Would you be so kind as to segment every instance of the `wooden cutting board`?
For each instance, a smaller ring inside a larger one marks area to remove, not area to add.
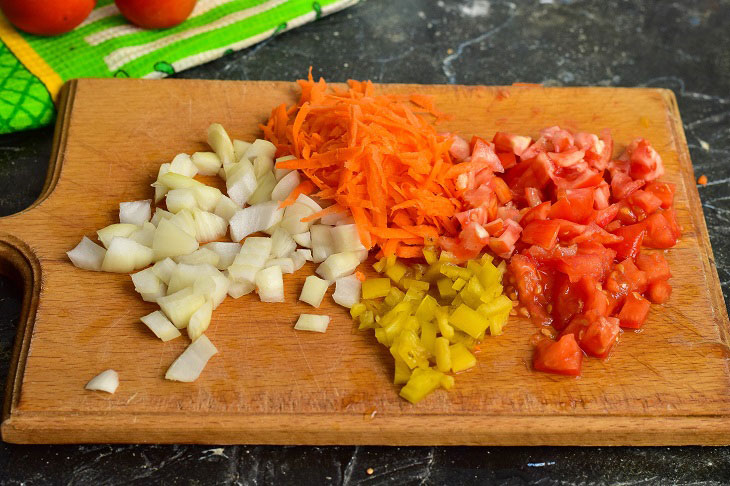
[[[530,322],[513,318],[502,336],[486,339],[476,368],[458,375],[453,392],[438,391],[415,406],[399,398],[392,382],[389,356],[369,332],[358,332],[346,313],[327,298],[322,310],[333,317],[326,335],[293,331],[297,315],[312,309],[296,300],[309,267],[286,279],[287,303],[263,305],[252,295],[226,302],[216,311],[208,335],[219,350],[196,383],[186,384],[163,380],[166,369],[189,342],[185,337],[162,344],[137,319],[156,308],[138,298],[127,275],[87,272],[72,267],[65,254],[84,236],[117,220],[118,202],[148,198],[159,167],[177,153],[204,150],[208,123],[221,122],[235,138],[248,139],[261,135],[257,127],[277,103],[293,103],[299,94],[294,83],[276,82],[81,80],[66,85],[56,132],[56,144],[43,194],[31,208],[0,220],[0,269],[21,281],[25,295],[3,413],[2,436],[5,441],[23,443],[133,442],[437,445],[441,444],[588,445],[730,444],[730,371],[728,365],[728,321],[675,98],[671,91],[654,89],[495,87],[384,85],[383,91],[433,94],[439,108],[456,116],[442,128],[470,137],[473,133],[489,137],[498,129],[535,135],[540,128],[556,124],[594,132],[610,127],[620,150],[637,135],[648,138],[666,161],[666,179],[677,184],[676,207],[684,233],[680,244],[669,252],[674,292],[668,304],[654,307],[642,332],[624,332],[613,356],[605,362],[588,358],[579,379],[531,372],[529,336],[536,330]],[[84,385],[95,374],[111,367],[119,372],[121,383],[115,395],[84,391]]]

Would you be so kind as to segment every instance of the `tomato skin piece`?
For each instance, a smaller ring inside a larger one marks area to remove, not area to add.
[[[600,227],[605,228],[610,223],[615,220],[618,214],[620,207],[620,203],[614,203],[605,208],[599,210],[594,213],[594,217],[593,221]]]
[[[659,280],[649,284],[648,292],[648,297],[651,302],[657,304],[662,304],[666,302],[671,296],[672,288],[670,284],[665,280]]]
[[[538,371],[565,375],[570,376],[579,376],[581,372],[583,354],[573,334],[567,334],[555,342],[548,339],[541,340],[536,346],[533,357],[533,368]]]
[[[672,225],[665,216],[665,212],[656,212],[645,219],[642,223],[646,229],[646,234],[644,240],[644,245],[651,248],[665,249],[675,246],[677,241],[676,229]],[[672,215],[671,216],[673,224],[677,224]]]
[[[523,242],[533,245],[537,245],[547,250],[554,248],[557,242],[558,234],[560,227],[560,223],[553,220],[535,220],[527,224],[523,229],[521,238]]]
[[[658,281],[666,281],[672,276],[668,262],[662,253],[657,252],[653,253],[642,253],[637,256],[635,261],[638,268],[645,272],[647,277],[647,282],[652,283]]]
[[[637,190],[630,195],[627,199],[627,201],[631,206],[640,208],[647,216],[653,213],[662,206],[662,200],[650,192],[643,190]]]
[[[641,328],[645,322],[650,308],[651,303],[645,299],[637,292],[632,292],[627,295],[618,317],[622,328],[635,329]]]
[[[645,180],[633,180],[628,174],[618,171],[613,174],[611,182],[611,189],[613,197],[617,200],[622,200],[626,198],[631,194],[645,185]]]
[[[497,152],[496,154],[500,161],[504,169],[507,170],[513,167],[517,164],[517,159],[515,154],[506,152]]]
[[[616,257],[622,260],[628,258],[634,258],[640,253],[643,240],[646,234],[646,226],[640,223],[635,225],[624,226],[617,229],[613,234],[623,238],[623,241],[613,244],[607,245],[611,248],[616,251]]]
[[[580,335],[579,342],[580,348],[587,354],[602,359],[606,358],[616,343],[620,332],[620,320],[616,318],[600,316],[588,324]]]
[[[526,225],[535,220],[544,220],[548,218],[551,206],[551,202],[547,201],[532,208],[525,213],[520,221],[521,225]]]
[[[661,200],[661,206],[664,210],[670,208],[673,204],[674,196],[676,189],[676,185],[672,183],[652,181],[645,187],[645,191],[649,192]]]

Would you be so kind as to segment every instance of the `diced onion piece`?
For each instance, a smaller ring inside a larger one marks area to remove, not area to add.
[[[282,228],[277,228],[271,236],[272,245],[271,254],[273,258],[282,258],[287,256],[296,249],[296,244],[288,232]]]
[[[169,172],[159,177],[157,183],[165,185],[169,190],[187,188],[203,185],[202,183],[190,177],[180,174],[172,172]]]
[[[145,267],[151,263],[153,259],[153,250],[140,244],[135,241],[128,238],[120,237],[115,237],[112,240],[102,262],[102,271],[120,273],[130,273],[135,270]]]
[[[210,358],[219,352],[216,348],[205,335],[202,335],[188,346],[184,352],[172,363],[166,373],[165,378],[172,381],[189,382],[194,382],[200,375]]]
[[[221,124],[213,123],[208,127],[207,140],[209,145],[215,152],[223,165],[235,162],[233,145],[230,138]]]
[[[209,264],[191,264],[179,263],[171,273],[168,285],[168,293],[172,294],[187,287],[192,287],[197,279],[207,276],[221,274],[215,267]]]
[[[168,285],[171,277],[171,276],[177,265],[171,258],[166,258],[157,262],[151,267],[156,276],[163,282]]]
[[[350,308],[354,305],[360,302],[361,282],[354,274],[335,280],[335,290],[332,296],[334,301],[343,307]]]
[[[222,192],[217,188],[205,185],[190,188],[192,189],[198,207],[204,211],[210,212],[214,211],[221,197],[223,197]]]
[[[191,236],[195,237],[195,223],[192,211],[187,209],[183,209],[172,217],[169,221],[178,227]]]
[[[114,237],[129,237],[133,232],[137,231],[140,227],[136,225],[127,223],[126,224],[121,223],[109,225],[97,231],[98,238],[107,250]]]
[[[233,140],[234,156],[235,162],[238,162],[240,159],[252,144],[251,142],[244,141],[235,139],[237,140]]]
[[[330,316],[323,315],[301,314],[296,322],[294,329],[298,330],[318,332],[322,333],[326,332],[330,320]]]
[[[152,188],[153,186],[155,190],[154,199],[155,203],[159,203],[165,196],[168,190],[167,186],[166,186],[162,184],[158,181],[157,181],[152,184]]]
[[[255,285],[257,273],[263,268],[263,266],[244,264],[233,264],[227,270],[229,278],[232,282],[239,283],[243,282]]]
[[[224,270],[232,264],[235,258],[239,253],[242,247],[241,243],[227,242],[210,242],[202,247],[209,249],[219,255],[219,263],[216,265],[219,270]]]
[[[227,196],[223,195],[222,194],[216,205],[213,212],[217,215],[223,218],[228,222],[232,218],[237,211],[242,208]]]
[[[157,293],[165,284],[159,278],[154,271],[152,267],[146,269],[131,275],[132,280],[136,291],[139,293]]]
[[[88,238],[84,236],[79,244],[73,249],[67,252],[68,257],[76,267],[87,270],[97,271],[101,271],[104,258],[106,251],[105,249]]]
[[[356,225],[352,224],[334,226],[331,230],[332,239],[334,244],[334,252],[339,253],[349,251],[357,251],[365,249],[364,245],[362,245]]]
[[[351,216],[345,216],[341,218],[335,223],[336,226],[345,225],[350,225],[355,224],[354,218]]]
[[[314,213],[314,211],[308,206],[300,202],[296,202],[285,208],[283,217],[280,226],[291,234],[301,233],[308,230],[311,226],[311,222],[302,222],[301,220]]]
[[[141,226],[142,225],[150,220],[151,214],[151,200],[144,200],[120,203],[119,216],[120,223],[127,223]]]
[[[258,271],[255,280],[257,291],[262,302],[284,302],[284,291],[282,273],[281,268],[277,266],[273,266]]]
[[[197,167],[199,175],[211,176],[215,176],[218,172],[222,165],[221,161],[217,154],[213,152],[195,152],[191,157],[192,163]]]
[[[318,203],[308,196],[304,194],[299,194],[297,197],[296,202],[303,204],[310,208],[315,213],[320,211],[323,209]]]
[[[313,260],[316,263],[322,262],[334,252],[334,243],[331,231],[333,227],[322,225],[314,225],[310,227],[311,241],[311,245]]]
[[[161,311],[155,311],[139,319],[160,339],[164,342],[167,342],[180,336],[181,334],[178,330]]]
[[[112,394],[115,392],[119,384],[119,380],[118,373],[111,369],[104,371],[93,378],[86,384],[85,389],[95,391],[103,391]]]
[[[195,227],[195,237],[200,242],[204,242],[213,241],[222,238],[226,233],[228,228],[228,224],[226,220],[212,213],[196,209],[193,212]]]
[[[299,300],[309,304],[317,308],[319,307],[326,292],[331,282],[324,280],[312,275],[306,277],[306,279],[300,294]]]
[[[281,221],[285,210],[279,208],[279,203],[275,201],[268,201],[270,202],[261,203],[238,210],[230,220],[230,235],[232,240],[237,242],[249,235],[256,232],[264,230],[273,226]]]
[[[151,222],[154,226],[158,226],[160,221],[163,219],[170,219],[175,215],[170,212],[160,208],[156,208],[155,212],[152,218]]]
[[[248,200],[248,203],[252,205],[271,200],[271,194],[276,184],[276,180],[272,171],[268,171],[261,176],[257,180],[258,187]]]
[[[198,171],[197,167],[193,163],[189,154],[181,153],[175,156],[172,161],[170,165],[170,172],[172,172],[186,176],[191,178],[197,175]]]
[[[176,262],[190,265],[207,264],[217,267],[221,257],[215,252],[207,248],[203,247],[189,254],[176,257]]]
[[[140,293],[140,295],[144,301],[156,303],[160,297],[164,297],[167,293],[167,286],[163,283],[158,290],[154,292],[144,293]]]
[[[301,255],[305,260],[306,261],[313,261],[312,249],[297,249],[294,253]]]
[[[251,293],[255,288],[255,283],[251,282],[240,282],[232,281],[229,277],[230,285],[228,291],[228,295],[235,299],[239,298],[244,295]]]
[[[185,328],[188,324],[191,317],[204,303],[205,299],[202,295],[194,293],[193,288],[188,287],[167,296],[159,298],[157,302],[164,313],[178,329]]]
[[[271,201],[283,201],[300,183],[299,171],[291,171],[280,179],[272,191],[271,196]]]
[[[203,295],[206,299],[211,301],[214,310],[224,301],[230,286],[230,280],[224,275],[220,273],[216,275],[205,276],[197,279],[193,287],[194,292]]]
[[[192,236],[181,229],[169,220],[161,220],[158,226],[154,236],[152,248],[155,260],[161,260],[167,257],[172,257],[191,253],[199,248],[199,242]]]
[[[333,226],[344,219],[349,217],[349,212],[334,212],[325,215],[320,219],[320,223],[324,225],[328,225]]]
[[[159,180],[162,176],[171,171],[171,163],[164,163],[162,164],[161,164],[159,169],[158,172],[157,180]]]
[[[294,273],[295,269],[294,261],[290,258],[279,258],[277,259],[272,259],[266,262],[264,266],[266,267],[275,266],[279,266],[283,274],[289,274]]]
[[[274,159],[265,155],[260,155],[254,158],[250,158],[253,162],[254,171],[257,179],[261,180],[265,174],[270,173],[273,178],[275,184],[276,180],[273,173],[274,165]]]
[[[350,274],[354,272],[360,262],[360,255],[356,252],[344,252],[330,255],[316,270],[316,273],[324,278],[324,279],[333,281]]]
[[[188,335],[191,340],[194,341],[200,337],[209,327],[212,315],[213,306],[211,301],[207,300],[190,318],[187,328]]]
[[[244,158],[234,166],[231,170],[227,172],[226,186],[228,195],[238,206],[243,206],[249,199],[257,189],[258,183],[251,162]]]
[[[295,160],[296,157],[290,155],[281,157],[275,159],[274,170],[274,174],[277,181],[279,181],[293,170],[290,169],[280,169],[275,166],[280,162],[291,160]]]
[[[169,191],[166,196],[166,205],[168,210],[173,213],[177,213],[184,209],[191,210],[198,207],[192,188],[183,188],[179,189],[174,189]]]
[[[293,261],[293,273],[297,271],[303,267],[307,260],[306,260],[305,256],[301,254],[296,251],[291,253],[289,258]]]
[[[246,265],[253,266],[259,268],[263,268],[265,264],[269,259],[268,257],[262,254],[245,252],[246,251],[241,251],[236,257],[231,267],[239,265]]]
[[[129,236],[129,238],[147,247],[151,247],[154,238],[154,234],[156,229],[155,225],[149,222],[144,222],[142,227],[138,229]]]
[[[296,244],[302,247],[307,248],[311,248],[311,232],[304,232],[302,233],[295,234],[291,236],[296,243]]]
[[[241,249],[241,253],[249,254],[256,254],[264,256],[268,258],[271,254],[273,243],[272,239],[268,237],[249,237],[243,243]]]
[[[256,139],[247,149],[243,155],[245,157],[253,161],[256,157],[263,156],[273,159],[275,157],[276,147],[274,144],[266,140],[260,139]]]

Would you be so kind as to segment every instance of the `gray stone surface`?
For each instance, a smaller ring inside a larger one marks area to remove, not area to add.
[[[304,75],[309,66],[329,80],[366,79],[385,82],[507,84],[518,81],[560,85],[649,86],[671,88],[677,95],[696,173],[707,175],[710,181],[700,192],[726,301],[730,290],[730,147],[730,0],[663,1],[571,0],[490,1],[372,0],[179,75],[188,78],[293,80]],[[0,444],[0,483],[5,484],[425,484],[730,484],[730,449],[717,447],[645,448],[464,448],[129,446],[101,445],[79,446],[20,446]],[[0,216],[13,213],[29,205],[41,190],[51,144],[52,129],[0,136]],[[19,308],[19,293],[7,280],[0,278],[0,375],[5,376]]]

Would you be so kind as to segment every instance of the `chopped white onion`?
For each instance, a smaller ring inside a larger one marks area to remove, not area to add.
[[[175,257],[175,260],[179,263],[192,265],[203,264],[209,264],[217,268],[221,257],[215,252],[207,248],[202,247],[192,253]]]
[[[107,250],[114,237],[128,237],[140,228],[139,226],[127,223],[125,224],[120,223],[107,226],[97,231],[98,238]]]
[[[273,246],[273,242],[271,238],[267,237],[249,237],[243,242],[240,253],[261,255],[267,258],[270,257]]]
[[[313,260],[316,263],[322,262],[334,252],[334,243],[331,231],[333,227],[324,225],[314,225],[310,227],[311,241],[311,245]]]
[[[214,310],[224,301],[230,286],[230,280],[224,275],[220,273],[216,275],[205,276],[197,279],[193,287],[194,292],[203,295],[206,299],[211,301]]]
[[[190,155],[184,153],[180,153],[175,156],[172,161],[170,165],[170,171],[182,175],[193,178],[198,173],[198,169],[192,161]]]
[[[190,318],[187,328],[188,335],[192,342],[200,337],[209,327],[212,315],[213,307],[211,300],[207,300]]]
[[[308,196],[304,194],[299,194],[297,197],[296,202],[303,204],[310,208],[314,213],[321,211],[323,209],[318,203]]]
[[[192,287],[197,279],[207,276],[221,274],[215,267],[209,264],[192,264],[178,263],[171,273],[168,285],[168,293],[171,294],[188,287]]]
[[[144,293],[150,294],[157,293],[166,285],[159,278],[154,271],[152,267],[150,267],[139,272],[132,274],[131,277],[136,291],[141,294]]]
[[[76,267],[87,270],[97,271],[101,271],[104,258],[106,251],[105,249],[88,238],[84,236],[79,244],[73,249],[67,252],[68,257]]]
[[[235,162],[233,145],[230,138],[223,127],[219,123],[214,123],[209,126],[207,139],[208,143],[218,156],[222,164],[226,164]]]
[[[280,179],[272,191],[271,196],[271,200],[276,201],[282,201],[300,184],[301,180],[298,171],[291,171]]]
[[[263,268],[265,264],[269,259],[268,257],[262,254],[254,253],[250,253],[245,251],[241,251],[235,258],[233,263],[229,268],[234,266],[241,265],[246,265],[253,266],[259,268]]]
[[[178,330],[161,311],[155,311],[139,319],[160,339],[164,342],[174,339],[180,336],[182,334]]]
[[[154,226],[158,226],[159,222],[163,219],[170,219],[175,215],[170,212],[160,208],[156,208],[155,212],[152,218],[151,222]]]
[[[85,389],[95,391],[103,391],[112,394],[115,392],[119,384],[119,378],[117,372],[111,369],[109,369],[94,377],[86,384]]]
[[[272,245],[271,254],[273,258],[283,258],[287,256],[296,249],[296,243],[287,231],[282,228],[277,228],[271,236]]]
[[[184,352],[175,360],[166,372],[165,378],[169,380],[184,382],[193,382],[198,378],[209,360],[213,356],[219,351],[216,348],[205,335],[202,335],[188,346]]]
[[[307,232],[300,233],[292,235],[293,240],[300,246],[306,248],[311,248],[311,234],[308,230]]]
[[[244,295],[251,293],[255,288],[255,283],[251,282],[237,282],[231,281],[228,291],[228,295],[235,299],[237,299]]]
[[[237,211],[242,208],[227,196],[221,195],[215,207],[213,213],[223,218],[227,221],[229,221]]]
[[[279,181],[293,170],[290,169],[284,169],[276,168],[276,164],[289,160],[296,160],[296,157],[290,155],[281,157],[275,159],[274,169],[274,173],[277,181]]]
[[[251,162],[244,158],[234,166],[231,170],[227,172],[226,185],[228,195],[238,206],[243,206],[249,199],[257,189],[258,183]]]
[[[268,141],[261,139],[256,139],[247,149],[243,156],[253,161],[256,157],[263,156],[267,157],[273,160],[276,150],[276,146],[272,143]]]
[[[258,271],[255,280],[257,290],[259,297],[262,302],[284,302],[284,291],[282,273],[281,268],[277,266],[273,266]]]
[[[160,297],[157,301],[161,309],[174,325],[179,329],[186,327],[191,317],[204,303],[205,299],[202,295],[194,293],[193,288],[187,287],[168,296]]]
[[[252,205],[271,200],[271,194],[276,184],[276,180],[272,171],[268,171],[261,176],[257,180],[258,187],[248,200],[248,203]]]
[[[161,184],[168,188],[169,190],[176,189],[188,188],[203,185],[202,183],[190,177],[180,174],[172,172],[169,172],[159,177],[157,183]]]
[[[130,273],[135,270],[145,267],[151,263],[153,259],[153,250],[136,242],[128,238],[120,237],[114,237],[111,242],[102,262],[102,271],[120,273]]]
[[[183,188],[179,189],[174,189],[167,192],[166,199],[166,206],[169,211],[173,213],[178,213],[184,209],[191,210],[198,207],[192,188]]]
[[[306,261],[313,261],[312,249],[298,249],[293,253],[300,255]]]
[[[274,166],[274,160],[266,155],[260,155],[251,159],[253,162],[254,171],[256,176],[259,181],[266,173],[271,173],[272,177],[274,176],[273,172]],[[276,181],[275,176],[273,181]]]
[[[244,141],[235,139],[237,140],[233,140],[234,156],[234,162],[238,162],[240,159],[252,144],[251,142]]]
[[[154,235],[156,229],[155,225],[149,222],[145,222],[140,229],[137,230],[130,235],[129,238],[145,246],[150,247],[152,246]]]
[[[202,247],[209,249],[219,255],[219,263],[216,265],[219,270],[224,270],[232,264],[235,258],[239,253],[242,247],[241,243],[227,242],[210,242]]]
[[[299,297],[299,300],[309,304],[317,308],[319,307],[326,292],[331,282],[324,280],[312,275],[306,277],[304,284]]]
[[[151,214],[151,200],[144,200],[120,203],[119,217],[120,223],[127,223],[141,226],[142,225],[150,220]]]
[[[352,224],[346,224],[333,227],[331,230],[332,238],[334,245],[334,252],[337,253],[348,251],[357,251],[365,249],[364,245],[361,242],[359,234],[356,225]]]
[[[293,273],[297,271],[303,267],[307,261],[305,257],[300,253],[296,251],[291,253],[289,258],[293,261]]]
[[[155,260],[161,260],[167,257],[172,257],[191,253],[199,248],[199,242],[192,236],[181,229],[170,220],[161,220],[155,232],[152,248]],[[183,214],[182,212],[177,214]]]
[[[162,281],[166,284],[170,284],[169,283],[171,276],[177,265],[171,258],[166,258],[157,262],[151,267],[156,276]]]
[[[228,222],[223,218],[212,213],[196,209],[193,212],[195,227],[195,237],[200,242],[207,242],[216,240],[222,238],[226,234],[228,227]]]
[[[221,197],[223,196],[220,190],[214,187],[203,185],[192,188],[192,190],[198,207],[204,211],[210,212],[214,211]]]
[[[227,270],[229,279],[235,283],[246,283],[255,285],[256,275],[263,267],[263,266],[245,264],[233,264]]]
[[[330,255],[316,270],[316,273],[327,280],[333,281],[350,274],[354,272],[360,262],[360,255],[356,252],[344,252]]]
[[[322,333],[326,332],[330,320],[330,316],[323,315],[301,314],[296,322],[294,329],[298,330],[318,332]]]
[[[294,273],[295,269],[294,262],[292,258],[279,258],[277,259],[271,259],[265,263],[264,267],[279,266],[283,274],[289,274]]]
[[[199,175],[212,176],[216,176],[222,165],[220,158],[213,152],[195,152],[191,157],[192,162],[197,167]]]
[[[231,239],[236,242],[253,233],[264,230],[273,226],[281,221],[284,213],[284,209],[279,208],[279,203],[275,201],[268,201],[270,202],[261,203],[238,210],[230,220],[230,231]]]
[[[336,221],[336,226],[344,225],[348,225],[355,224],[355,219],[351,216],[346,216]]]
[[[280,226],[291,234],[301,233],[306,231],[311,227],[311,222],[303,222],[302,219],[314,213],[314,211],[308,206],[299,202],[295,202],[286,208],[285,209],[284,214]]]
[[[334,301],[338,304],[349,309],[360,301],[361,286],[361,282],[354,274],[337,279],[335,282],[335,290],[332,296]]]

